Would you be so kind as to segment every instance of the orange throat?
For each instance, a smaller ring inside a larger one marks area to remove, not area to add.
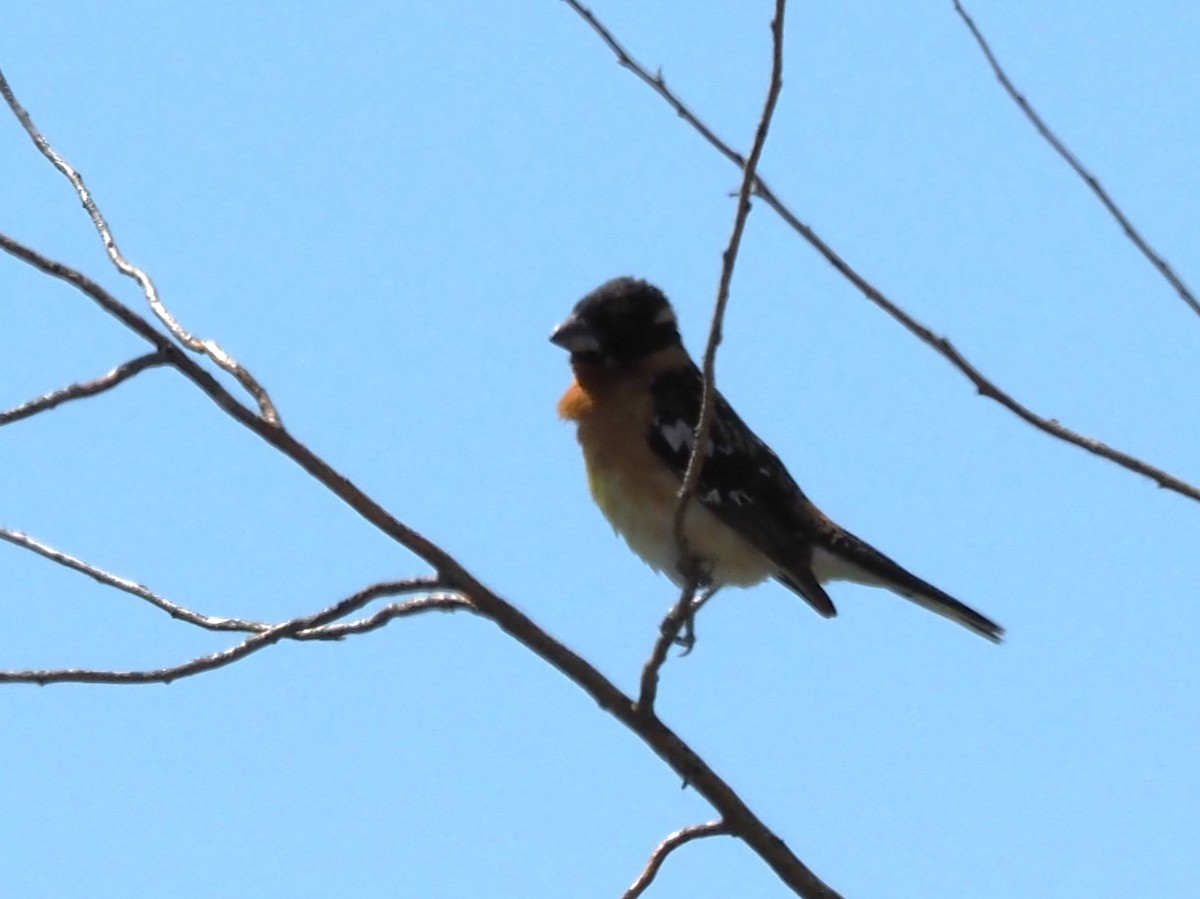
[[[559,400],[557,408],[559,415],[565,420],[578,421],[587,417],[594,407],[594,399],[583,388],[576,379]]]

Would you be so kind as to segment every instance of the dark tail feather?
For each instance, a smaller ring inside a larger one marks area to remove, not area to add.
[[[915,603],[950,620],[960,624],[980,635],[996,643],[1003,642],[1004,628],[968,606],[914,576],[913,580],[923,585],[923,589],[918,591],[894,582],[888,585],[893,591]]]
[[[826,546],[817,551],[826,553],[828,572],[822,571],[823,580],[842,579],[886,588],[933,612],[959,624],[996,643],[1002,642],[1005,629],[985,616],[908,571],[876,549],[848,532],[839,529]]]
[[[831,599],[810,571],[801,572],[777,573],[775,579],[804,599],[810,606],[825,618],[836,617],[837,611]]]

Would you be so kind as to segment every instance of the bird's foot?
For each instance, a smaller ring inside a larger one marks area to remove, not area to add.
[[[682,611],[682,619],[679,631],[672,639],[673,643],[682,649],[681,656],[686,656],[692,651],[696,643],[695,624],[695,618],[700,609],[717,591],[719,587],[707,585],[702,587],[696,595],[692,597],[686,608]]]
[[[694,607],[690,607],[685,612],[680,631],[672,638],[672,643],[682,649],[680,656],[687,656],[694,648],[696,641],[694,625]]]

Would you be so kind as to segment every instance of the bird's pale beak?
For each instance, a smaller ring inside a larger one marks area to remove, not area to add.
[[[550,341],[556,345],[565,349],[573,354],[597,353],[600,349],[600,342],[592,327],[574,315],[571,315],[557,326],[550,335]]]

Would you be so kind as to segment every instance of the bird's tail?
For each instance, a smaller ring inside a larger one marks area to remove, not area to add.
[[[1005,629],[980,613],[908,571],[875,548],[846,531],[840,528],[827,536],[828,545],[814,547],[812,565],[817,580],[846,580],[886,588],[929,610],[961,625],[994,642],[1002,642]]]

